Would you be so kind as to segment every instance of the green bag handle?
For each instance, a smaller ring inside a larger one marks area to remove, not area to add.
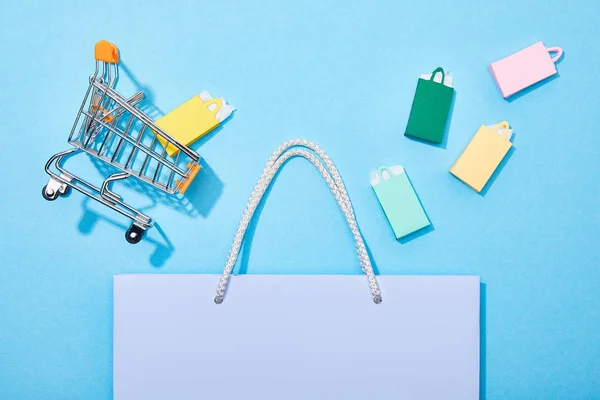
[[[379,167],[378,170],[380,177],[381,181],[385,180],[384,179],[383,176],[383,172],[386,171],[389,175],[391,179],[394,175],[389,167],[383,165]]]
[[[430,81],[434,81],[434,79],[437,73],[439,72],[442,74],[442,78],[441,83],[443,86],[445,79],[445,73],[442,67],[438,67],[433,71],[431,76]]]

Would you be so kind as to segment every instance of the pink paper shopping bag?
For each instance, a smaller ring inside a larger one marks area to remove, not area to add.
[[[563,52],[562,48],[556,47],[546,47],[541,41],[505,58],[490,64],[489,69],[499,88],[504,98],[507,98],[524,89],[557,73],[555,64],[560,58]],[[554,57],[549,56],[551,52],[555,53]]]

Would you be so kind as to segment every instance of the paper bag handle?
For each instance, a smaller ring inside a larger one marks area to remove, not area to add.
[[[204,104],[208,111],[216,115],[216,114],[222,107],[223,99],[219,98],[214,98],[216,99],[212,99],[204,103]],[[209,107],[213,104],[217,106],[211,111]]]
[[[510,125],[507,121],[503,121],[499,123],[495,126],[496,133],[497,132],[498,132],[502,129],[506,130],[503,136],[504,137],[507,139],[509,139],[510,133]]]
[[[430,81],[434,81],[434,79],[438,72],[442,74],[442,78],[441,83],[443,86],[445,79],[445,73],[442,67],[437,67],[432,73],[431,78],[430,76]]]
[[[563,53],[563,49],[559,47],[547,47],[546,50],[550,53],[552,53],[553,52],[557,54],[552,58],[551,59],[552,62],[555,63],[559,60]]]
[[[219,282],[214,300],[217,305],[222,303],[247,229],[256,209],[277,172],[288,159],[295,156],[302,157],[311,162],[319,171],[331,190],[354,236],[359,261],[363,271],[368,279],[372,298],[374,303],[378,304],[382,302],[380,291],[372,266],[371,261],[357,223],[353,208],[341,177],[333,162],[323,150],[315,144],[309,141],[301,139],[296,139],[285,142],[273,153],[267,163],[252,193],[244,211],[228,256],[224,270]],[[325,163],[326,168],[316,155]],[[293,148],[291,147],[304,147],[305,149]],[[310,149],[316,154],[305,150]]]
[[[392,171],[389,167],[383,165],[378,168],[379,177],[382,182],[384,180],[383,176],[383,172],[388,172],[388,173],[391,179],[394,175]]]

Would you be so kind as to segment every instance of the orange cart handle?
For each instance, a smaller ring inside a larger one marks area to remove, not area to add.
[[[176,184],[179,185],[179,192],[180,194],[184,194],[196,176],[199,171],[200,171],[201,167],[200,165],[194,165],[190,164],[188,164],[188,168],[191,168],[191,171],[187,178],[186,178],[181,182],[177,181]]]
[[[104,62],[118,64],[119,62],[119,52],[117,47],[113,44],[105,40],[101,40],[96,43],[95,48],[95,59],[98,61],[102,61]]]

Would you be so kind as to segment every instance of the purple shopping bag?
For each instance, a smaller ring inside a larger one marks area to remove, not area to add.
[[[244,212],[222,276],[210,275],[117,275],[114,280],[114,400],[211,399],[364,399],[475,400],[479,398],[479,344],[480,280],[473,276],[375,276],[347,194],[337,170],[327,155],[309,141],[291,141],[278,149],[269,160]],[[317,167],[331,188],[355,238],[358,256],[365,275],[231,275],[247,227],[257,206],[275,173],[285,160],[293,156],[304,156]],[[312,152],[290,146],[302,146],[313,150],[324,162],[325,167]]]

